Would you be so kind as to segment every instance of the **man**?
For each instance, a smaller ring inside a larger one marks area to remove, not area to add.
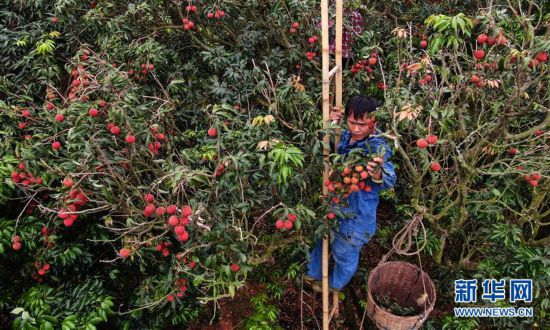
[[[392,150],[385,140],[378,136],[377,126],[368,123],[371,114],[382,104],[372,96],[354,96],[346,104],[345,115],[349,130],[343,130],[338,148],[338,154],[347,155],[353,150],[360,148],[368,160],[366,168],[369,178],[370,191],[362,190],[351,193],[346,199],[350,206],[343,209],[343,214],[351,214],[350,218],[338,219],[338,230],[333,233],[333,239],[331,243],[331,252],[334,262],[334,267],[329,276],[329,287],[331,291],[339,291],[349,282],[357,270],[361,248],[376,232],[376,211],[379,201],[378,195],[382,189],[390,189],[395,185],[396,177],[394,165],[388,161],[392,154]],[[320,291],[320,281],[322,277],[322,240],[318,240],[311,254],[307,272],[304,279],[312,284],[314,289]],[[334,108],[330,115],[330,121],[340,121],[342,116],[340,109]],[[383,153],[383,157],[373,157],[373,154]]]

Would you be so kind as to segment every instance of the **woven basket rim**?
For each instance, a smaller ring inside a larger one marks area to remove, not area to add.
[[[402,261],[388,261],[380,264],[375,267],[371,272],[367,281],[368,285],[367,294],[368,292],[368,299],[372,301],[375,307],[381,312],[388,315],[405,320],[416,320],[424,318],[432,312],[435,306],[436,298],[436,292],[435,285],[429,275],[417,266],[411,263]],[[427,306],[421,313],[411,316],[402,316],[390,313],[376,303],[373,296],[371,283],[373,278],[376,273],[378,273],[383,266],[392,264],[401,264],[421,271],[421,275],[425,275],[429,281],[427,286],[433,289],[433,300],[427,300],[430,302]]]

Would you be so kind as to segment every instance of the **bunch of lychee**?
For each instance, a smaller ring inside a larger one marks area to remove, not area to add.
[[[168,257],[170,254],[168,247],[170,246],[170,242],[166,241],[167,242],[159,243],[158,243],[156,247],[156,251],[160,252],[162,253],[164,257]]]
[[[154,72],[155,67],[153,63],[145,62],[147,63],[141,63],[139,67],[134,70],[135,69],[129,69],[128,71],[128,75],[133,77],[135,81],[143,81],[147,79],[147,74],[152,72],[153,70]]]
[[[295,22],[293,22],[289,30],[291,34],[292,33],[296,33],[298,28],[299,28],[299,23]]]
[[[15,235],[12,239],[12,246],[13,250],[17,250],[16,251],[21,249],[22,245],[21,241],[21,237],[17,235]]]
[[[23,171],[25,170],[25,164],[24,162],[20,162],[18,166],[20,173],[16,170],[11,173],[11,177],[13,182],[15,183],[19,183],[19,182],[23,185],[27,186],[33,184],[42,184],[43,181],[41,177],[35,177],[32,173]]]
[[[194,261],[193,260],[189,261],[187,257],[184,257],[184,253],[182,252],[178,252],[176,256],[177,260],[183,262],[184,264],[188,264],[189,268],[193,269],[196,267],[197,263]]]
[[[363,70],[369,73],[373,73],[373,69],[367,64],[367,60],[365,59],[363,59],[359,61],[355,63],[354,63],[351,69],[351,72],[355,74],[356,73],[357,73],[361,70]],[[376,61],[376,58],[373,59]],[[369,58],[369,62],[370,64],[370,60]]]
[[[35,268],[37,269],[37,273],[33,274],[33,279],[37,280],[40,284],[49,271],[51,266],[49,263],[43,263],[39,261],[36,261],[35,264]]]
[[[63,220],[64,226],[68,227],[72,226],[79,216],[79,213],[72,213],[77,211],[88,203],[89,199],[83,192],[81,189],[74,189],[69,192],[68,198],[64,202],[69,204],[67,208],[61,208],[58,212],[58,217]],[[64,186],[68,188],[72,187],[73,183],[71,178],[66,178],[63,182]]]
[[[70,101],[75,101],[78,99],[82,102],[88,101],[89,97],[86,93],[86,90],[91,84],[89,75],[84,66],[81,65],[71,70],[71,75],[72,79],[68,96]],[[81,58],[84,62],[88,59],[91,53],[89,50],[85,49]],[[47,109],[51,111],[56,107],[52,102],[47,104]]]
[[[525,181],[529,183],[532,187],[534,187],[538,186],[538,184],[542,177],[540,173],[538,172],[533,172],[532,174],[524,176]]]
[[[151,194],[147,194],[144,196],[144,200],[147,204],[143,211],[143,215],[147,217],[151,217],[154,213],[158,218],[162,218],[166,215],[169,215],[167,222],[169,226],[173,227],[175,233],[178,239],[183,242],[187,241],[189,238],[189,234],[186,230],[186,227],[189,223],[189,217],[193,214],[192,208],[188,205],[183,206],[181,210],[175,205],[170,205],[166,207],[162,206],[155,207],[154,202],[154,196]]]
[[[164,141],[166,137],[163,133],[158,132],[158,127],[157,125],[153,125],[150,129],[150,131],[155,141],[149,143],[147,148],[155,155],[158,155],[159,151],[162,146],[162,142],[160,141]],[[134,140],[135,142],[135,137]]]
[[[351,193],[363,190],[364,191],[369,192],[373,189],[368,183],[369,175],[364,165],[352,165],[344,167],[341,173],[336,172],[332,174],[333,180],[327,179],[324,183],[328,190],[333,193],[340,194],[346,199]],[[336,195],[332,200],[333,203],[339,203],[340,201]]]
[[[291,213],[287,215],[287,220],[281,219],[277,220],[275,224],[275,226],[278,230],[282,231],[283,230],[291,230],[293,227],[293,225],[297,217],[295,214]]]
[[[222,10],[216,10],[216,12],[214,13],[211,12],[207,13],[207,18],[211,19],[213,18],[220,19],[224,17],[225,16],[225,12]]]
[[[427,138],[422,139],[422,138],[417,140],[416,143],[417,147],[423,149],[427,148],[430,145],[434,145],[437,143],[438,139],[437,135],[431,134],[426,137]]]

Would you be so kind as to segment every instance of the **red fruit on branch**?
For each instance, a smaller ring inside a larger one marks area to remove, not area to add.
[[[476,50],[474,53],[474,57],[478,60],[479,60],[483,59],[485,55],[485,51],[483,50]]]
[[[178,225],[179,226],[175,226],[174,230],[175,232],[178,236],[183,234],[186,230],[184,226]]]
[[[540,62],[541,63],[547,62],[548,58],[547,52],[541,52],[536,55],[536,60]]]
[[[277,220],[275,224],[276,228],[279,230],[281,230],[284,226],[284,221],[282,220]]]
[[[179,219],[179,224],[183,226],[187,226],[189,223],[189,218],[187,217],[183,217]]]
[[[53,149],[58,150],[61,148],[61,143],[57,141],[54,141],[51,146],[52,146]]]
[[[98,110],[94,108],[91,108],[88,113],[89,113],[90,116],[94,117],[98,115]]]
[[[153,204],[148,204],[143,211],[143,215],[147,217],[150,217],[152,215],[156,208],[155,207]]]
[[[426,141],[431,145],[432,145],[436,143],[437,143],[438,139],[439,138],[435,135],[432,134],[426,137]]]
[[[291,221],[286,220],[288,221],[284,221],[284,227],[289,230],[292,229],[293,226],[293,222]]]
[[[209,137],[212,137],[213,138],[217,136],[218,132],[216,128],[212,127],[213,128],[208,129],[207,133]]]
[[[333,212],[329,212],[327,215],[328,219],[333,220],[335,218],[335,214]]]
[[[479,44],[483,44],[488,41],[488,36],[484,34],[479,34],[477,37],[477,43]]]
[[[178,209],[176,205],[169,205],[167,208],[167,213],[171,215],[176,213]]]
[[[430,163],[430,169],[435,172],[437,172],[441,170],[441,165],[437,162],[434,162]]]
[[[169,302],[173,302],[174,300],[175,299],[173,294],[169,294],[166,296],[166,300]]]
[[[482,80],[476,75],[472,75],[471,79],[469,80],[473,83],[477,83],[476,84],[480,82]]]
[[[130,254],[130,251],[128,249],[124,248],[123,248],[121,249],[120,249],[119,253],[120,257],[124,258],[123,259],[127,258]]]
[[[61,219],[67,219],[69,215],[67,214],[65,209],[63,208],[58,211],[58,217]]]
[[[165,207],[160,206],[158,207],[157,207],[155,211],[156,215],[160,217],[164,215],[166,211]]]
[[[418,148],[424,149],[425,148],[428,146],[428,141],[427,141],[424,139],[418,139],[416,142]]]
[[[238,272],[240,270],[240,266],[239,265],[234,263],[235,264],[231,264],[230,267],[233,272]]]
[[[190,206],[186,205],[184,207],[183,205],[182,211],[182,215],[183,217],[187,217],[191,215],[192,215],[192,210]]]
[[[115,125],[116,126],[111,127],[110,131],[111,131],[112,134],[117,135],[120,133],[120,127],[119,127]]]
[[[20,250],[22,246],[21,242],[14,242],[12,245],[13,250],[16,250],[14,251]]]
[[[173,227],[175,227],[179,225],[179,218],[177,216],[173,215],[171,216],[170,216],[168,220],[168,224]]]
[[[518,152],[519,151],[515,148],[510,148],[508,151],[508,152],[511,156],[515,156]]]
[[[135,136],[131,135],[127,135],[129,136],[126,136],[125,141],[129,144],[134,144],[136,140]]]
[[[154,196],[151,194],[145,194],[143,198],[145,202],[150,203],[152,203],[154,200]]]
[[[288,216],[288,220],[289,220],[293,222],[297,219],[296,215],[292,213],[291,212]]]
[[[427,48],[428,44],[429,43],[425,40],[422,40],[420,43],[420,47],[423,48]]]
[[[71,188],[73,184],[73,180],[70,178],[65,178],[63,181],[63,185],[68,188]]]
[[[189,233],[186,231],[185,231],[180,235],[176,235],[178,236],[178,240],[183,241],[187,241],[189,238]]]

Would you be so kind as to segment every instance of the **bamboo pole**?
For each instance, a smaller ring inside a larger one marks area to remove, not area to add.
[[[330,103],[330,79],[335,72],[335,82],[336,86],[335,90],[336,105],[341,107],[342,101],[342,17],[343,7],[342,0],[336,0],[336,64],[335,69],[329,71],[330,64],[329,43],[329,35],[328,22],[329,18],[328,11],[328,0],[322,0],[321,5],[322,35],[322,98],[323,104],[322,108],[323,114],[323,129],[327,128],[329,119]],[[323,313],[323,329],[328,330],[330,321],[333,315],[338,317],[338,293],[333,293],[333,307],[332,312],[329,312],[329,292],[328,269],[329,247],[329,237],[325,236],[323,240],[322,263],[322,291]],[[324,165],[323,182],[327,181],[330,168],[328,162],[330,137],[327,133],[323,138],[325,145],[323,151]],[[322,195],[326,198],[328,195],[328,188],[323,184],[322,191]]]
[[[336,19],[335,26],[336,30],[335,37],[335,63],[338,68],[335,78],[335,105],[341,109],[342,109],[342,88],[343,80],[342,73],[343,69],[342,58],[342,48],[343,32],[342,28],[343,24],[343,0],[336,0]],[[336,149],[340,141],[340,129],[336,130],[335,143],[335,147]],[[336,311],[336,316],[338,314]]]
[[[328,127],[330,99],[330,88],[329,65],[330,60],[329,53],[328,4],[328,0],[321,0],[322,44],[322,92],[323,130]],[[322,293],[323,315],[323,330],[328,330],[330,319],[329,311],[328,270],[329,240],[327,236],[323,238],[322,261]],[[330,137],[327,133],[323,138],[324,143],[323,154],[324,165],[323,182],[328,179],[329,167],[328,161]],[[322,194],[325,198],[328,194],[328,189],[323,183],[322,188]]]
[[[342,29],[343,23],[343,0],[336,0],[336,18],[335,27],[336,31],[335,36],[335,62],[337,69],[335,79],[335,105],[341,109],[342,105],[342,41],[343,33]],[[333,313],[334,317],[338,317],[339,311],[339,300],[338,293],[334,291],[333,296]],[[338,129],[335,139],[335,148],[337,149],[339,142],[339,131]],[[332,319],[332,314],[330,318]]]

